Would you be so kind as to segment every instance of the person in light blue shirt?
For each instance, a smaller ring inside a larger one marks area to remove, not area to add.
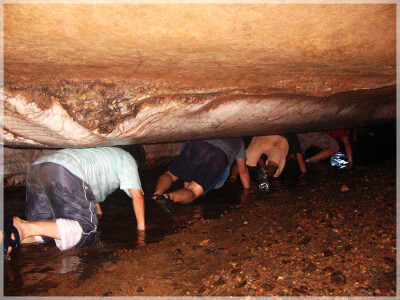
[[[137,228],[141,231],[145,229],[145,216],[143,192],[135,159],[127,152],[121,149],[112,147],[63,149],[41,157],[33,163],[28,171],[26,183],[26,211],[27,221],[14,217],[7,221],[5,229],[4,255],[12,251],[19,243],[44,242],[54,239],[58,248],[64,250],[74,247],[78,248],[93,242],[97,237],[97,218],[98,208],[97,204],[105,200],[107,196],[118,188],[123,189],[132,200],[133,207],[137,222]]]

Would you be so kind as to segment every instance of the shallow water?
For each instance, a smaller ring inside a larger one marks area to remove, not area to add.
[[[206,198],[201,198],[188,205],[178,205],[176,213],[171,216],[163,215],[147,200],[146,205],[146,219],[147,227],[145,236],[138,236],[131,201],[123,191],[117,191],[108,197],[102,205],[103,215],[99,217],[99,237],[98,241],[87,247],[60,252],[54,244],[37,244],[23,245],[13,252],[10,260],[4,263],[4,295],[9,296],[27,295],[43,292],[55,286],[57,281],[52,280],[54,276],[61,276],[65,274],[71,274],[82,280],[89,278],[94,274],[96,269],[105,262],[115,262],[120,258],[115,254],[116,250],[140,247],[150,243],[156,243],[171,233],[178,232],[198,218],[210,219],[217,218],[223,213],[235,208],[240,202],[253,201],[268,201],[268,195],[259,195],[254,183],[249,191],[243,192],[239,185],[234,186],[227,184],[223,189],[211,191]],[[300,176],[296,163],[288,162],[286,169],[279,179],[271,182],[271,194],[275,194],[284,189],[290,190],[295,193],[297,189],[311,190],[318,187],[313,186],[314,178],[322,176],[326,172],[352,172],[352,169],[339,170],[330,166],[328,161],[309,165],[307,176]],[[354,168],[367,167],[369,162],[382,160],[395,156],[395,138],[387,130],[373,136],[371,130],[362,135],[355,150],[355,156],[358,160],[358,165]],[[4,206],[5,216],[17,215],[24,218],[24,210],[25,188],[19,188],[4,191]],[[146,196],[150,196],[158,176],[165,170],[166,166],[161,167],[141,172],[142,185]],[[376,138],[384,136],[386,148]]]
[[[55,286],[52,282],[52,276],[71,273],[83,280],[91,277],[97,267],[106,262],[116,262],[119,258],[113,253],[120,249],[130,249],[159,241],[167,235],[180,230],[197,218],[202,218],[206,219],[217,218],[223,213],[235,208],[240,202],[268,200],[268,195],[258,194],[255,184],[244,194],[238,185],[227,187],[223,189],[210,192],[206,198],[201,198],[191,204],[178,206],[176,213],[172,216],[166,216],[158,212],[151,202],[146,203],[147,213],[147,222],[146,237],[141,237],[137,235],[135,218],[131,209],[130,199],[123,192],[117,191],[108,198],[102,207],[104,215],[99,218],[99,240],[93,244],[83,248],[60,252],[54,244],[42,245],[33,244],[23,245],[12,254],[11,260],[6,262],[4,270],[5,276],[5,295],[29,295],[32,291],[43,292],[50,288]],[[325,163],[312,170],[313,175],[298,179],[284,178],[271,182],[271,195],[277,193],[283,189],[288,189],[294,192],[298,189],[308,189],[312,187],[315,176],[319,176],[332,169],[329,164]],[[14,202],[22,203],[24,199],[24,188],[6,192],[5,198],[13,198]],[[8,211],[23,217],[23,209],[14,206]]]
[[[236,204],[241,202],[239,193],[221,190],[209,193],[208,197],[199,199],[190,205],[178,205],[175,215],[170,216],[160,213],[151,202],[146,201],[146,236],[138,236],[136,228],[136,222],[131,206],[131,202],[124,192],[116,191],[106,199],[102,206],[103,215],[99,217],[99,240],[87,247],[60,252],[54,243],[48,244],[28,244],[22,245],[11,254],[11,259],[5,262],[4,271],[5,295],[28,295],[33,291],[38,292],[45,291],[54,286],[51,279],[55,275],[71,273],[83,280],[90,278],[96,268],[107,261],[116,262],[119,258],[113,253],[120,249],[131,249],[159,241],[167,235],[179,231],[192,222],[195,218],[218,218],[220,214],[229,210]],[[7,216],[16,215],[24,218],[24,208],[25,188],[12,189],[5,192],[5,210]],[[250,194],[246,197],[255,197]]]

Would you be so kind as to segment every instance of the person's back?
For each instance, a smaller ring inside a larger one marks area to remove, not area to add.
[[[324,130],[319,132],[313,132],[303,133],[297,134],[303,153],[312,146],[319,146],[322,150],[316,154],[306,160],[306,162],[314,162],[331,156],[341,150],[340,149],[338,142],[327,133]]]
[[[245,152],[243,140],[239,138],[188,141],[178,157],[173,160],[170,164],[167,171],[159,177],[152,198],[162,211],[169,213],[174,211],[173,204],[174,202],[186,204],[192,202],[200,196],[205,195],[212,189],[217,189],[223,186],[230,172],[230,167],[235,159],[239,167],[239,172],[244,187],[249,189],[250,183],[247,169],[245,163]],[[182,188],[168,193],[165,192],[170,188],[172,183],[179,179],[182,180],[184,184]]]
[[[111,147],[99,147],[95,148],[74,148],[63,149],[41,157],[32,164],[34,165],[46,162],[51,162],[59,164],[63,166],[75,175],[90,185],[97,202],[102,202],[110,194],[119,187],[125,191],[129,197],[128,187],[133,188],[141,189],[140,179],[138,174],[136,162],[132,156],[122,149]]]
[[[277,135],[269,135],[267,136],[257,136],[252,139],[252,141],[246,151],[246,155],[247,159],[246,164],[250,167],[256,167],[259,160],[262,155],[263,154],[267,155],[268,159],[266,164],[269,169],[269,176],[275,175],[273,176],[277,177],[281,173],[285,165],[286,161],[286,157],[288,153],[289,147],[288,141],[283,136]]]
[[[229,165],[231,165],[237,157],[244,157],[245,153],[244,144],[243,140],[240,138],[224,138],[226,139],[222,139],[204,140],[207,142],[221,149],[222,150],[227,154],[229,162]]]
[[[125,190],[132,199],[133,208],[136,217],[138,230],[145,230],[144,200],[136,163],[133,157],[124,150],[110,147],[101,147],[97,148],[63,149],[41,157],[31,165],[27,173],[26,188],[26,212],[27,222],[15,216],[7,221],[7,230],[4,243],[4,257],[21,243],[44,242],[54,240],[59,250],[65,250],[74,247],[78,248],[93,242],[97,237],[97,202],[102,201],[112,192],[119,187]]]
[[[208,143],[212,145],[221,149],[227,155],[229,163],[222,179],[216,184],[214,188],[217,189],[222,187],[230,173],[230,169],[234,161],[239,158],[246,159],[246,156],[243,139],[239,138],[227,138],[223,139],[204,140]]]

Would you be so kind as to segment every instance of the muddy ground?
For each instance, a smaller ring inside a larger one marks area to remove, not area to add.
[[[274,191],[269,195],[258,195],[255,185],[246,191],[238,187],[230,189],[241,193],[241,202],[233,204],[234,208],[224,213],[217,219],[192,219],[184,229],[167,236],[161,241],[130,250],[124,249],[116,251],[120,261],[106,262],[84,281],[74,274],[55,275],[50,279],[56,287],[40,293],[32,291],[31,295],[54,296],[245,296],[396,296],[396,163],[394,159],[365,167],[340,170],[325,166],[321,163],[310,165],[308,175],[292,183],[273,182]]]

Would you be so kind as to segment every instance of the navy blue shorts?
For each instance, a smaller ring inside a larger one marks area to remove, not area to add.
[[[90,186],[61,165],[55,163],[47,162],[31,166],[27,173],[26,186],[26,216],[28,221],[44,221],[62,219],[74,220],[78,222],[82,228],[83,232],[81,240],[75,245],[75,249],[81,247],[94,241],[97,237],[97,210],[95,206],[95,198],[91,190]],[[47,242],[53,239],[48,237],[42,237]]]
[[[168,169],[171,173],[185,182],[189,182],[193,181],[200,185],[203,189],[203,194],[205,194],[213,188],[224,176],[229,163],[227,155],[219,148],[212,145],[204,141],[191,141],[186,143],[184,148],[178,157],[171,162]]]

